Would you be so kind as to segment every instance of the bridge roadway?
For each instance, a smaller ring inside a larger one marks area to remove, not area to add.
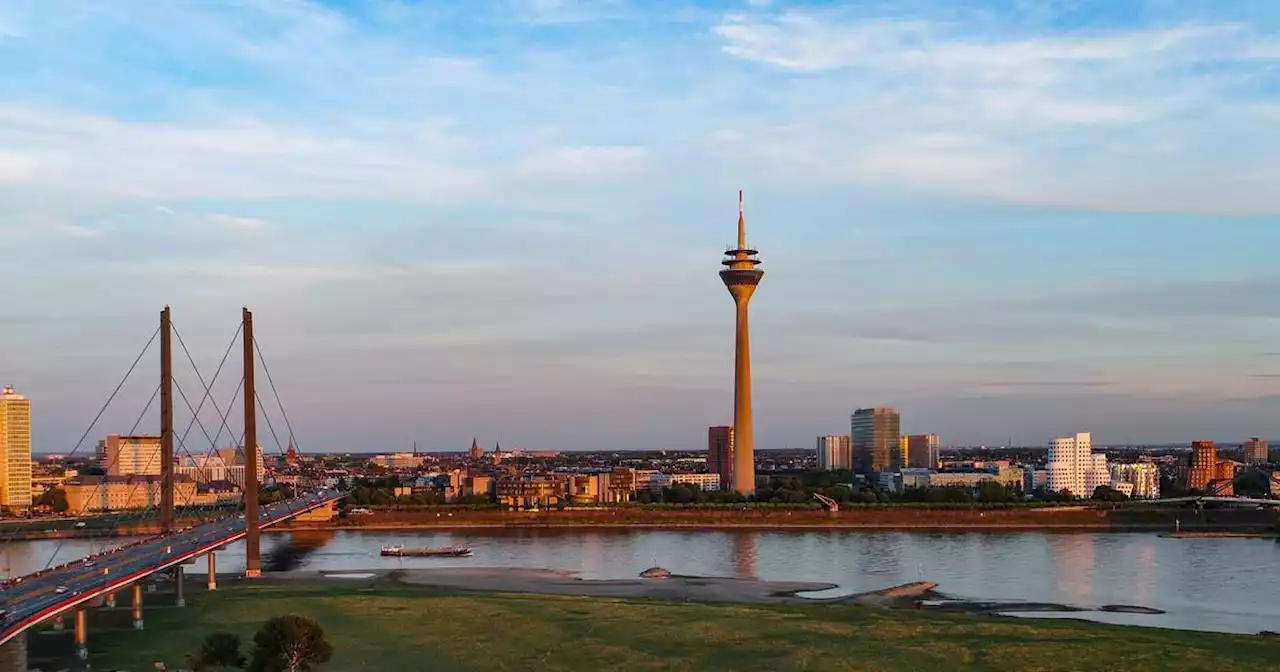
[[[67,612],[77,606],[128,586],[142,578],[212,551],[244,537],[246,532],[244,517],[236,515],[141,541],[110,552],[95,555],[29,575],[8,580],[0,595],[5,613],[0,619],[0,645],[37,624]],[[323,491],[262,507],[260,511],[260,529],[341,499],[344,494],[331,490]],[[59,587],[65,587],[65,592],[58,593]]]

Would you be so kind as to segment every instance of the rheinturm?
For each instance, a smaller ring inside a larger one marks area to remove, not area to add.
[[[758,251],[748,248],[746,241],[742,191],[739,191],[739,211],[737,247],[727,251],[722,264],[727,267],[719,273],[736,305],[734,438],[732,464],[732,489],[749,496],[755,493],[755,476],[751,387],[748,303],[764,273],[755,267],[761,263],[756,257]]]

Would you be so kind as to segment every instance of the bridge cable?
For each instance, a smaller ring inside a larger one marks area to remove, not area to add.
[[[114,457],[103,469],[104,473],[95,484],[87,501],[93,502],[104,483],[109,483],[109,473],[112,466],[118,462],[120,454],[118,450]],[[158,383],[147,404],[137,418],[130,430],[129,435],[132,436],[151,407],[159,393],[161,385]],[[66,538],[60,540],[43,569],[48,569],[64,545]],[[108,535],[114,534],[116,524],[114,523]],[[92,533],[90,533],[90,544],[92,549]]]
[[[187,454],[194,462],[194,457],[185,446],[185,440],[194,426],[199,420],[198,411],[203,408],[205,401],[211,401],[220,414],[216,401],[212,397],[212,385],[220,374],[239,335],[242,326],[238,327],[229,344],[212,379],[206,384],[186,345],[176,327],[170,321],[170,327],[180,344],[201,383],[205,393],[197,409],[193,409],[176,378],[172,380],[174,386],[179,392],[193,415],[192,420],[182,435],[177,437],[179,444]],[[138,522],[142,522],[156,507],[149,504],[133,516]],[[111,530],[112,536],[118,531],[123,518],[127,510],[121,510],[113,520]],[[140,480],[132,484],[126,502],[131,502],[138,488],[144,482]],[[144,475],[149,470],[157,455],[153,454],[143,468]],[[211,439],[210,454],[216,446],[216,439]],[[201,422],[200,427],[208,439],[208,434]],[[177,503],[175,498],[175,508],[177,508]]]
[[[285,454],[284,449],[280,442],[277,434],[269,415],[266,410],[261,398],[255,391],[255,397],[259,405],[264,407],[262,410],[263,417],[266,422],[278,450],[283,455]],[[291,497],[287,503],[286,501],[288,512],[293,513],[293,497]],[[297,487],[292,488],[295,498],[297,494]]]

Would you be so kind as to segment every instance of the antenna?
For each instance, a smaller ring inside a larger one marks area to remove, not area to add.
[[[745,224],[743,198],[743,190],[739,189],[739,209],[738,232],[738,250],[746,249],[745,230]]]

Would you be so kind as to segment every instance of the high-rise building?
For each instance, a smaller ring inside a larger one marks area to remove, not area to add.
[[[31,506],[31,408],[29,399],[15,392],[14,387],[6,386],[0,394],[0,505],[12,508],[25,508]]]
[[[112,434],[99,441],[97,449],[97,459],[100,467],[110,476],[141,475],[161,475],[163,470],[161,455],[161,437],[157,435],[141,435],[125,436]]]
[[[736,317],[735,362],[734,450],[733,454],[732,489],[744,495],[753,495],[755,491],[755,475],[749,337],[748,303],[765,272],[755,267],[761,263],[756,257],[757,251],[748,247],[746,241],[742,193],[740,190],[737,248],[726,251],[727,258],[721,262],[726,268],[720,271],[720,277],[734,300]]]
[[[1160,497],[1159,481],[1159,468],[1152,462],[1140,462],[1131,464],[1113,464],[1109,466],[1111,477],[1110,487],[1133,498],[1148,499],[1155,499]]]
[[[732,474],[734,451],[734,428],[730,426],[711,426],[708,431],[708,446],[707,471],[719,475],[721,484],[726,486],[732,484]]]
[[[1244,456],[1246,461],[1252,463],[1265,463],[1269,461],[1269,446],[1267,441],[1254,437],[1244,443]]]
[[[903,466],[911,468],[925,468],[934,470],[938,469],[940,458],[940,437],[936,434],[925,434],[921,435],[903,436],[905,448],[902,452],[901,461]]]
[[[1083,432],[1071,437],[1053,439],[1049,445],[1048,463],[1046,467],[1048,489],[1053,492],[1068,491],[1076,497],[1090,497],[1099,485],[1110,485],[1111,477],[1104,453],[1093,454],[1091,447],[1091,433]]]
[[[853,469],[852,459],[851,440],[850,435],[830,435],[817,437],[816,450],[817,467],[822,470]]]
[[[859,408],[851,417],[851,446],[854,470],[860,473],[895,471],[901,468],[899,451],[900,433],[900,415],[893,407]]]
[[[243,474],[246,463],[246,457],[243,445],[238,447],[218,449],[217,454],[222,459],[228,470],[228,480],[240,484],[242,480],[237,480],[236,472],[239,467],[239,478],[243,479]],[[265,467],[263,459],[263,448],[259,445],[257,449],[256,472],[258,483],[262,483],[265,476]]]
[[[1193,451],[1190,469],[1187,476],[1187,488],[1203,491],[1207,489],[1209,484],[1216,476],[1218,459],[1216,446],[1213,441],[1193,441],[1192,446]]]

